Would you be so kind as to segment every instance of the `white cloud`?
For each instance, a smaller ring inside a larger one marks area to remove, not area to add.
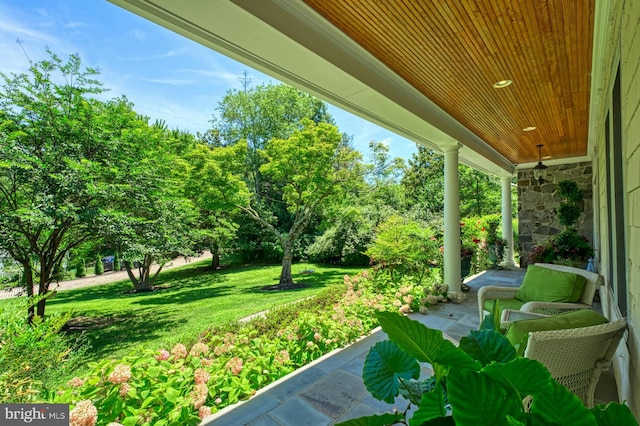
[[[141,80],[153,83],[169,85],[176,86],[180,86],[191,85],[195,83],[193,80],[179,79],[163,78],[153,79],[149,78],[149,79],[146,78]]]
[[[208,84],[212,84],[223,85],[227,87],[232,86],[239,86],[240,82],[241,74],[236,74],[228,71],[220,70],[194,69],[179,69],[175,71],[178,73],[191,74],[197,76],[202,77],[207,79]]]
[[[78,21],[71,21],[64,24],[65,29],[66,28],[71,29],[86,27],[88,26],[86,23]]]

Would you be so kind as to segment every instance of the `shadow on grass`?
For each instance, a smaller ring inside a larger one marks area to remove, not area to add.
[[[86,336],[91,346],[90,351],[85,354],[87,362],[98,361],[104,358],[112,357],[113,352],[123,347],[129,347],[137,344],[142,345],[150,341],[166,335],[166,330],[174,328],[182,322],[171,319],[168,314],[159,313],[148,309],[141,309],[133,312],[129,311],[118,313],[103,317],[78,316],[71,320],[65,328],[71,337],[82,333]]]
[[[303,291],[309,288],[324,288],[343,281],[344,271],[324,271],[322,272],[315,272],[312,274],[294,274],[293,278],[295,283],[305,285],[302,287],[279,290],[265,290],[264,287],[273,285],[278,283],[279,277],[275,277],[271,282],[267,282],[267,280],[262,284],[245,289],[241,292],[246,293],[262,293],[285,292],[290,293]]]
[[[53,305],[70,303],[85,302],[96,300],[109,300],[116,301],[119,299],[135,297],[153,297],[156,291],[133,293],[133,285],[130,280],[125,280],[107,284],[103,284],[58,292],[54,298],[50,299],[46,304]],[[209,286],[224,281],[224,277],[219,274],[219,271],[212,271],[206,268],[188,268],[181,270],[178,269],[161,272],[154,285],[161,288],[157,291],[163,292],[178,292],[185,288]]]
[[[161,289],[156,291],[144,293],[146,296],[134,301],[133,304],[142,305],[156,305],[186,303],[230,295],[233,288],[232,286],[218,286],[210,288],[177,288],[172,286],[165,289]],[[142,295],[138,292],[137,296]]]

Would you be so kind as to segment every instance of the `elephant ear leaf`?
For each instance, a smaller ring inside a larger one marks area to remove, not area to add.
[[[522,410],[522,401],[516,393],[508,391],[501,383],[494,380],[487,374],[467,371],[456,369],[451,369],[447,378],[447,389],[448,399],[452,409],[452,414],[457,426],[497,425],[504,424],[504,420],[509,415],[519,421],[524,421]]]
[[[336,424],[336,426],[383,426],[392,425],[401,420],[405,418],[403,414],[391,414],[387,413],[382,415],[378,415],[368,416],[350,420]]]
[[[392,312],[378,312],[376,315],[383,330],[388,336],[399,348],[411,355],[421,362],[428,362],[436,369],[437,365],[467,369],[476,371],[481,368],[480,364],[473,359],[463,351],[455,346],[451,341],[445,339],[440,330],[431,329],[418,322]]]
[[[538,418],[545,424],[591,425],[597,425],[593,412],[586,408],[579,398],[565,387],[552,379],[548,386],[541,392],[532,393],[533,400],[529,411]]]
[[[605,404],[597,405],[591,409],[592,413],[595,415],[598,426],[614,426],[621,425],[638,426],[638,422],[627,405],[614,403]]]
[[[418,379],[420,374],[420,366],[414,357],[404,352],[394,343],[388,340],[379,342],[371,348],[365,360],[363,371],[363,375],[364,383],[367,389],[375,398],[389,403],[393,403],[396,396],[398,396],[400,384],[399,379],[409,380],[410,379]]]
[[[469,334],[461,339],[459,347],[473,358],[481,362],[482,365],[485,366],[493,361],[501,363],[505,363],[515,359],[516,355],[515,350],[508,340],[500,333],[494,330],[472,330]]]

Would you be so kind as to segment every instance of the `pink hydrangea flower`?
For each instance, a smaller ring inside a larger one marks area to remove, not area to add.
[[[108,381],[114,384],[119,384],[126,383],[131,377],[131,370],[129,366],[125,364],[117,364],[112,373],[108,377]]]
[[[197,357],[201,355],[205,355],[209,353],[210,349],[207,345],[201,342],[196,342],[192,347],[189,353],[190,356],[194,356]]]
[[[75,388],[80,387],[84,384],[84,380],[76,376],[67,382],[67,386],[68,385]]]
[[[95,426],[97,419],[97,409],[90,400],[83,400],[78,403],[70,413],[69,421],[71,426]]]
[[[185,345],[180,343],[175,345],[173,349],[171,350],[171,354],[175,356],[176,359],[185,358],[187,355],[187,351]]]
[[[321,338],[322,337],[320,333],[319,332],[315,332],[317,333],[314,333],[314,339],[315,341],[319,341]]]
[[[194,409],[198,409],[203,406],[206,401],[208,394],[208,387],[204,384],[196,384],[193,390],[190,394],[193,401]]]
[[[127,394],[129,391],[130,387],[128,383],[124,383],[120,385],[119,395],[124,398]]]
[[[274,359],[278,362],[282,364],[284,364],[290,361],[290,356],[287,350],[281,350],[279,353],[274,356]]]
[[[155,356],[155,359],[159,361],[163,361],[167,360],[170,356],[171,355],[167,350],[163,349],[161,349],[158,354],[158,355]]]
[[[237,357],[233,357],[226,363],[226,367],[232,374],[237,375],[242,371],[243,367],[243,363],[242,359]]]
[[[211,408],[207,406],[202,406],[199,408],[198,415],[201,419],[203,419],[208,416],[211,415]]]
[[[217,398],[216,398],[214,402],[218,405],[222,403],[222,399],[219,397]]]
[[[194,373],[195,381],[196,384],[205,384],[209,381],[210,377],[209,373],[204,370],[205,369],[197,368]]]

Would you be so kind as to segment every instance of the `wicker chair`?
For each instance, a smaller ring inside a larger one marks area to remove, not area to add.
[[[528,312],[547,315],[553,315],[577,309],[582,309],[591,308],[597,287],[603,283],[603,277],[599,274],[582,269],[563,265],[540,263],[536,263],[537,266],[559,271],[573,273],[581,275],[586,278],[586,283],[579,303],[564,303],[538,302],[534,301],[525,303],[518,310],[524,312]],[[489,299],[515,299],[518,287],[484,286],[478,292],[478,303],[480,323],[483,319],[486,312],[484,308],[485,301]]]
[[[623,319],[600,325],[578,328],[559,330],[530,332],[528,341],[524,356],[538,361],[545,365],[555,379],[578,396],[588,408],[594,407],[594,398],[596,386],[602,372],[608,370],[619,342],[626,328],[626,318]]]

